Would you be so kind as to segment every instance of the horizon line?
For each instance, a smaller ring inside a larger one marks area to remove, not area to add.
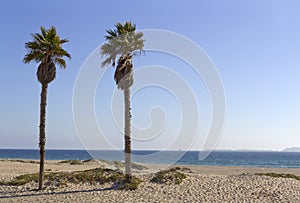
[[[193,152],[212,151],[230,151],[234,152],[234,151],[238,152],[240,151],[257,152],[261,151],[262,152],[281,152],[286,150],[295,148],[300,150],[300,147],[286,147],[288,148],[280,149],[211,149],[199,149],[201,150],[193,149],[188,150],[178,149],[165,150],[161,149],[135,149],[131,151],[173,151],[178,152],[180,151],[185,152],[189,152],[193,151]],[[46,151],[49,150],[72,150],[91,151],[122,151],[125,149],[93,149],[75,148],[47,148]],[[0,150],[39,150],[39,148],[0,148]]]

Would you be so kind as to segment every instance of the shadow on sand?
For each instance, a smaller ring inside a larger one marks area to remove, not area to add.
[[[104,191],[117,190],[119,189],[118,185],[113,185],[113,186],[106,188],[99,189],[81,190],[64,191],[60,192],[46,192],[40,191],[36,189],[32,189],[24,191],[21,192],[37,192],[39,193],[21,194],[15,194],[19,192],[1,192],[0,195],[5,195],[5,194],[8,196],[0,196],[0,199],[7,199],[19,197],[27,197],[36,196],[53,195],[62,195],[69,194],[84,193],[95,192]],[[11,194],[9,195],[6,194]]]

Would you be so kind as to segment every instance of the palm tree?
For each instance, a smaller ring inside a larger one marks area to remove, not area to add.
[[[115,24],[115,28],[107,30],[107,34],[104,38],[108,41],[101,46],[101,55],[106,59],[102,62],[102,66],[111,65],[115,66],[115,62],[118,56],[119,57],[114,75],[114,79],[117,85],[118,89],[122,89],[124,94],[125,112],[125,124],[124,129],[125,151],[125,175],[127,183],[131,182],[131,173],[130,169],[131,161],[131,127],[130,125],[131,121],[130,92],[130,88],[133,83],[133,70],[132,57],[142,53],[144,44],[143,33],[141,32],[136,32],[136,25],[126,21],[123,25],[120,23]]]
[[[60,39],[56,31],[56,28],[52,26],[47,30],[43,27],[40,28],[42,34],[38,33],[32,34],[33,41],[25,43],[25,46],[28,51],[23,60],[24,63],[28,63],[32,61],[39,63],[37,74],[37,80],[41,83],[42,87],[41,93],[40,112],[39,140],[40,156],[39,186],[39,190],[43,190],[44,164],[45,147],[46,137],[45,130],[46,110],[47,94],[48,84],[54,80],[56,76],[56,68],[55,64],[57,64],[62,68],[66,68],[66,63],[63,57],[71,58],[70,54],[62,48],[62,44],[63,44],[69,41],[66,39]]]

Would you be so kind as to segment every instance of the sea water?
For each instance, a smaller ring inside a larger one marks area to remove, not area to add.
[[[132,151],[132,160],[136,162],[158,164],[185,164],[200,165],[223,166],[236,166],[259,167],[291,168],[300,168],[300,153],[294,152],[259,152],[251,151],[247,152],[237,151],[214,151],[207,156],[204,160],[199,160],[199,151],[190,151],[186,152],[178,151],[140,151]],[[124,157],[123,151],[111,151],[101,150],[97,151],[93,150],[89,151],[83,150],[46,150],[45,160],[85,160],[94,158],[99,159],[123,161]],[[0,149],[0,159],[30,159],[39,160],[39,150],[31,149]]]

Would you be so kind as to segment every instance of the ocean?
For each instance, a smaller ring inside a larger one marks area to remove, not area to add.
[[[259,167],[289,168],[300,168],[300,153],[296,152],[257,152],[225,151],[215,151],[203,160],[198,160],[199,151],[190,151],[186,152],[178,151],[132,151],[132,161],[136,162],[158,164],[186,164],[199,165],[222,166],[236,166]],[[93,158],[99,159],[123,161],[124,159],[123,151],[96,151],[76,150],[46,150],[46,154],[45,156],[46,160],[85,160]],[[39,150],[23,149],[0,149],[0,159],[28,159],[39,160]]]

